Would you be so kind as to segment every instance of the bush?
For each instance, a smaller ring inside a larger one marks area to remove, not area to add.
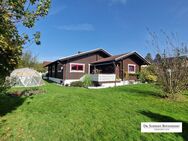
[[[83,79],[83,86],[87,88],[92,85],[93,85],[92,80],[90,75],[85,75]]]
[[[157,81],[157,77],[153,72],[151,66],[145,68],[144,69],[143,67],[139,75],[139,80],[140,78],[141,82],[145,83],[146,82],[152,83]]]
[[[3,94],[7,92],[7,91],[10,87],[10,79],[8,79],[8,76],[5,80],[2,78],[0,78],[0,94]]]
[[[83,87],[84,86],[82,81],[74,81],[76,82],[72,82],[70,85],[70,86],[75,87]]]

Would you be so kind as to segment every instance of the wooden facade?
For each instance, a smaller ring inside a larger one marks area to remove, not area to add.
[[[60,60],[53,62],[47,66],[48,68],[48,76],[60,79],[79,79],[84,75],[90,73],[90,63],[96,61],[97,61],[103,58],[111,56],[109,54],[103,53],[105,52],[98,50],[100,51],[92,52],[87,54],[81,55],[79,55],[75,57],[64,60]],[[83,64],[84,66],[84,72],[71,72],[70,69],[70,65],[74,63],[77,64]]]
[[[145,65],[144,64],[148,65],[149,63],[144,61],[143,58],[138,58],[137,54],[133,54],[125,57],[123,57],[119,59],[117,60],[115,59],[122,56],[120,56],[116,57],[110,60],[106,59],[103,61],[97,61],[92,64],[98,71],[99,69],[99,73],[106,74],[111,74],[115,73],[117,78],[117,79],[126,80],[137,80],[138,78],[138,73],[139,73],[141,69],[141,65]],[[129,65],[135,66],[134,67],[134,73],[129,72]]]
[[[103,50],[101,49],[97,49],[99,50],[92,51],[85,53],[78,54],[71,57],[60,59],[51,63],[47,65],[48,69],[48,76],[50,77],[59,79],[64,80],[78,80],[83,76],[86,74],[93,74],[97,73],[104,74],[115,74],[117,79],[122,81],[127,80],[137,80],[138,76],[138,72],[140,72],[141,66],[142,65],[148,65],[149,63],[142,57],[137,53],[135,52],[128,53],[115,56],[112,56]]]

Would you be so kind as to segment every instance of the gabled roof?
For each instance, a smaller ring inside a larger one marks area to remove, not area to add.
[[[89,54],[101,51],[102,52],[108,56],[110,56],[108,57],[112,56],[110,53],[103,49],[99,48],[92,50],[79,53],[73,55],[60,58],[57,60],[50,63],[51,64],[57,61],[64,61],[78,57],[82,56],[83,55]],[[50,64],[46,65],[47,66]]]
[[[122,56],[126,54],[128,53],[126,53],[124,54],[123,54],[112,56],[105,58],[103,58],[97,61],[92,62],[93,64],[98,63],[106,62],[115,61],[116,59],[117,58]]]
[[[59,60],[63,61],[69,59],[77,57],[88,54],[94,53],[100,51],[101,51],[107,55],[108,56],[113,56],[105,50],[100,48],[99,48],[92,50],[83,52],[69,56],[63,57],[59,59]]]
[[[139,54],[138,53],[134,51],[135,52],[131,52],[123,54],[113,56],[101,59],[97,61],[93,62],[92,63],[92,64],[96,64],[106,62],[118,61],[124,58],[126,58],[132,55],[136,55],[138,57],[146,64],[152,64],[149,62]]]

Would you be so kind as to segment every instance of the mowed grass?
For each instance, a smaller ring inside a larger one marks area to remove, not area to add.
[[[185,95],[185,100],[181,102],[164,99],[157,96],[160,91],[161,90],[153,85],[146,84],[134,85],[112,88],[96,90],[90,90],[82,88],[61,87],[52,83],[48,83],[39,89],[46,91],[46,93],[25,98],[24,97],[20,98],[5,96],[1,96],[0,101],[0,140],[29,141],[35,140],[38,141],[85,141],[99,141],[103,140],[110,141],[168,141],[188,141],[188,100],[188,96]],[[176,121],[183,122],[183,133],[177,134],[141,133],[140,128],[141,122],[148,122],[151,121]]]

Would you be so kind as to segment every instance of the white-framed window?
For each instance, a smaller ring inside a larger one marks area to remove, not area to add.
[[[128,64],[128,73],[136,73],[136,65],[134,64]]]
[[[70,63],[70,72],[79,72],[84,73],[85,71],[85,64],[77,63]]]

